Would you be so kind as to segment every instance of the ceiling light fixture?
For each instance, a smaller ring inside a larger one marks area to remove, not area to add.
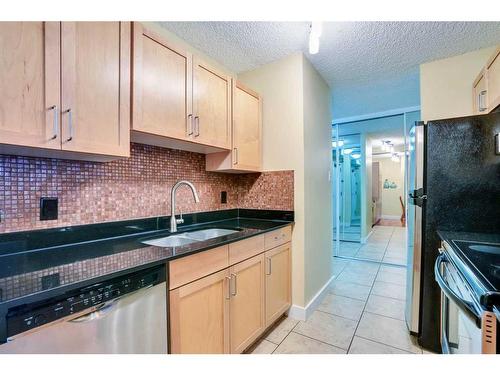
[[[316,21],[311,23],[310,29],[309,40],[309,53],[312,54],[317,54],[319,51],[319,39],[322,33],[322,23]]]
[[[344,155],[348,155],[352,153],[353,151],[353,149],[349,148],[345,149],[344,148],[343,153]]]
[[[361,156],[361,154],[357,153],[356,154],[352,154],[351,157],[354,159],[359,159]]]
[[[399,155],[397,153],[393,153],[391,157],[391,160],[394,162],[399,162],[400,160]]]
[[[339,140],[338,143],[338,147],[342,147],[344,145],[344,141],[343,140]],[[337,148],[337,141],[332,141],[332,146],[333,148]]]

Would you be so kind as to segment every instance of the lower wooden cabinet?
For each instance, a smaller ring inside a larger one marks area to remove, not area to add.
[[[265,327],[264,308],[265,302],[264,261],[264,253],[246,260],[231,267],[231,279],[230,320],[230,339],[231,353],[240,353],[246,349],[252,342],[256,340],[263,331]]]
[[[177,354],[181,353],[192,354],[221,354],[230,352],[229,341],[229,282],[230,278],[229,268],[170,291],[170,321],[171,353]]]
[[[291,244],[287,243],[268,251],[265,254],[266,269],[265,274],[265,293],[266,297],[265,314],[266,326],[268,326],[278,319],[281,315],[287,311],[291,304]]]
[[[203,353],[212,354],[241,353],[253,344],[266,329],[288,310],[291,303],[291,277],[290,273],[291,253],[291,242],[278,245],[266,251],[264,249],[264,236],[260,236],[238,242],[218,248],[173,261],[169,266],[169,281],[174,289],[170,288],[170,351],[174,354],[184,353],[188,354]],[[276,236],[282,233],[283,228],[268,234]],[[248,246],[253,246],[254,251]],[[207,272],[213,272],[207,276]]]

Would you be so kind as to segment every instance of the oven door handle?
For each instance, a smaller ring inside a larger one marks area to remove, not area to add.
[[[449,286],[444,279],[441,273],[441,264],[448,262],[444,253],[441,253],[438,257],[435,263],[434,271],[435,273],[435,278],[443,293],[451,300],[473,321],[474,321],[477,327],[481,329],[481,320],[482,318],[480,314],[478,314],[473,305],[469,302],[464,300],[455,293]]]

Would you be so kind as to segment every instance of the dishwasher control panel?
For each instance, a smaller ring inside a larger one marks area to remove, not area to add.
[[[154,268],[115,278],[81,288],[65,293],[59,297],[53,298],[40,302],[19,306],[8,311],[7,318],[7,336],[11,337],[32,329],[58,320],[86,310],[98,309],[102,304],[146,287],[152,286],[165,281],[165,270],[163,266]]]

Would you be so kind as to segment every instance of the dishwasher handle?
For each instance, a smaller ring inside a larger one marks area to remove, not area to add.
[[[129,293],[98,305],[94,310],[84,315],[78,317],[67,322],[72,323],[85,323],[101,319],[103,318],[115,309],[118,304],[120,300],[130,297],[137,294],[142,293],[154,286],[152,284],[131,293]]]

